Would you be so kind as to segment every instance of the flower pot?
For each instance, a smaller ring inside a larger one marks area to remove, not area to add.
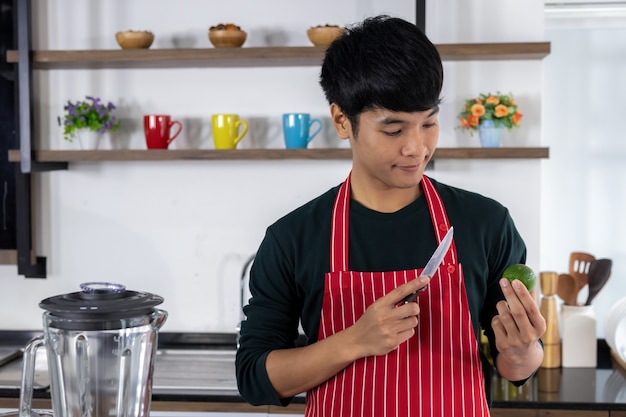
[[[499,147],[501,140],[505,127],[503,126],[496,127],[493,120],[483,120],[479,125],[478,130],[481,146],[487,148],[492,148]]]
[[[83,129],[76,132],[76,139],[80,149],[83,150],[96,150],[99,148],[103,135],[102,133],[95,131],[87,130]]]

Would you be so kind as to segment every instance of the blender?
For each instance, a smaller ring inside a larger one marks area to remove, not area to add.
[[[30,417],[38,415],[31,408],[35,367],[35,356],[38,348],[45,345],[50,379],[50,392],[54,417],[148,417],[150,413],[153,368],[157,347],[158,331],[167,319],[167,312],[154,307],[163,302],[163,298],[154,294],[127,290],[123,285],[110,283],[92,282],[80,285],[81,291],[51,297],[43,300],[39,305],[43,310],[43,335],[31,340],[25,347],[21,389],[19,417]]]

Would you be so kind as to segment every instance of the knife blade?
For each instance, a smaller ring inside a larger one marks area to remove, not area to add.
[[[420,276],[428,276],[432,277],[440,265],[451,244],[453,236],[453,227],[450,228],[436,249],[424,268]],[[425,286],[405,297],[403,301],[404,304],[415,301],[419,293],[427,287]]]

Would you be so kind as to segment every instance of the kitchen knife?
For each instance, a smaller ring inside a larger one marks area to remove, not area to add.
[[[429,260],[423,270],[420,276],[428,276],[432,277],[440,265],[451,244],[453,236],[453,227],[451,227]],[[417,291],[410,294],[404,298],[403,302],[404,304],[415,301],[419,293],[423,291],[426,287],[426,285]]]

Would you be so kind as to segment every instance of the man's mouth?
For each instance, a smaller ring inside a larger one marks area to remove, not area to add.
[[[399,169],[403,171],[410,172],[418,171],[420,168],[420,164],[411,164],[409,165],[395,165],[395,168]]]

